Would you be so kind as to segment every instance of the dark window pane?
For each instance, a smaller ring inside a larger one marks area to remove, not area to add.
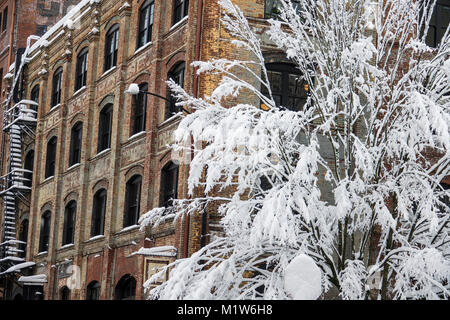
[[[147,0],[142,6],[140,10],[139,19],[138,44],[138,48],[144,45],[152,40],[152,33],[154,14],[154,1]]]
[[[173,6],[173,24],[175,24],[181,20],[183,18],[188,15],[189,0],[174,0]]]
[[[25,244],[19,244],[19,250],[21,250],[23,251],[19,253],[19,257],[25,258],[26,254],[26,250],[27,246],[26,241],[27,243],[28,229],[29,223],[27,219],[26,219],[21,223],[19,233],[19,241],[25,242]]]
[[[57,137],[52,137],[47,144],[47,148],[45,178],[47,178],[55,175],[56,154],[57,139]]]
[[[100,294],[100,285],[97,281],[93,281],[87,286],[86,295],[86,300],[99,300]]]
[[[34,163],[34,150],[31,150],[26,154],[24,164],[24,169],[28,170],[33,171]],[[28,180],[26,180],[24,181],[24,185],[28,187],[31,187],[32,185],[32,181],[33,173],[25,172],[24,174],[24,178]]]
[[[171,162],[165,166],[162,170],[161,174],[160,193],[160,207],[169,207],[173,205],[173,199],[177,199],[178,175],[178,166]]]
[[[108,70],[114,66],[116,66],[117,61],[118,43],[118,36],[119,30],[118,23],[110,28],[106,36],[105,41],[105,46],[104,71]]]
[[[112,113],[113,109],[111,104],[107,104],[101,111],[99,115],[99,125],[98,146],[98,150],[96,151],[100,152],[106,149],[110,148],[111,136],[112,117]]]
[[[76,210],[77,206],[75,201],[70,201],[68,205],[66,206],[65,211],[64,218],[63,239],[63,245],[69,244],[73,243],[74,239],[75,224],[76,216]]]
[[[76,81],[75,90],[79,90],[81,88],[86,85],[87,72],[88,60],[88,49],[86,46],[79,54],[77,58],[76,79]]]
[[[74,125],[71,131],[71,140],[70,149],[69,166],[71,166],[80,162],[81,153],[82,135],[82,124],[83,123],[79,122],[78,123]]]
[[[50,232],[50,221],[51,215],[50,211],[46,211],[41,217],[40,242],[39,240],[39,252],[49,251],[48,250]]]
[[[168,73],[168,79],[172,79],[173,81],[183,88],[184,87],[184,83],[185,63],[183,62],[181,63],[180,63],[175,67]],[[171,118],[170,117],[172,116],[178,112],[179,112],[179,108],[175,105],[176,101],[174,97],[173,97],[169,88],[167,88],[167,98],[170,102],[166,102],[165,119]]]
[[[116,286],[115,291],[115,300],[135,300],[136,282],[135,278],[129,275],[124,275],[119,281]]]
[[[62,68],[60,68],[54,73],[53,77],[52,86],[52,102],[51,106],[53,107],[59,104],[60,102],[61,96],[62,76]]]
[[[132,120],[132,128],[131,135],[135,134],[145,130],[146,117],[147,99],[147,93],[140,93],[133,97]],[[139,86],[140,91],[148,91],[148,87],[147,83],[144,83]]]
[[[126,184],[125,207],[123,226],[124,228],[138,223],[139,211],[140,205],[141,185],[142,179],[140,175],[136,175],[131,178]]]
[[[101,189],[94,195],[93,204],[92,216],[91,229],[91,236],[103,235],[104,231],[104,221],[106,206],[106,189]]]

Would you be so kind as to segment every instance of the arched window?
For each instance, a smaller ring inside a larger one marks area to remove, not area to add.
[[[306,82],[302,79],[301,74],[293,65],[286,63],[270,63],[266,65],[267,73],[271,87],[272,95],[278,107],[281,106],[290,110],[295,111],[301,110],[306,103],[308,86]],[[268,92],[266,88],[262,86],[262,93],[268,97]]]
[[[141,7],[139,13],[139,20],[138,39],[137,48],[141,47],[152,40],[152,33],[154,17],[154,0],[146,0]]]
[[[57,137],[53,137],[48,141],[47,146],[46,162],[45,171],[45,178],[49,177],[54,176],[55,172],[56,157]]]
[[[108,104],[100,111],[99,118],[98,144],[97,152],[100,152],[106,149],[110,148],[111,138],[112,118],[113,108],[113,104]]]
[[[60,291],[60,300],[70,300],[70,289],[66,286],[64,286]]]
[[[75,90],[79,90],[81,88],[86,85],[87,74],[88,60],[88,47],[84,47],[80,52],[77,57],[76,68],[76,73]]]
[[[74,236],[76,217],[77,204],[75,200],[72,200],[66,205],[65,210],[64,217],[63,236],[62,245],[65,245],[74,243]]]
[[[69,166],[71,166],[80,162],[81,151],[82,137],[82,122],[78,122],[72,127],[71,132],[70,152],[69,157]]]
[[[165,165],[161,172],[160,196],[160,207],[169,207],[173,205],[173,199],[177,199],[178,175],[178,165],[172,162]]]
[[[99,300],[100,294],[100,283],[96,281],[93,281],[88,284],[86,292],[86,300]]]
[[[182,62],[178,64],[173,68],[171,70],[168,74],[167,78],[172,80],[176,83],[183,88],[184,86],[184,82],[185,64],[186,63]],[[175,105],[176,100],[175,99],[172,95],[172,94],[169,88],[167,88],[167,99],[171,102],[167,102],[166,105],[165,115],[165,119],[167,119],[174,115],[175,113],[179,112],[179,110]]]
[[[51,212],[47,210],[42,214],[41,219],[40,237],[39,242],[39,252],[43,252],[48,251],[49,240],[50,234],[50,226]]]
[[[146,121],[147,99],[147,94],[141,92],[137,95],[133,96],[132,120],[132,128],[131,135],[144,131],[145,131],[146,127]],[[139,85],[139,91],[148,91],[148,83],[143,83]]]
[[[186,16],[188,15],[189,0],[174,0],[173,6],[173,24],[175,24],[181,20]]]
[[[59,104],[61,99],[62,79],[62,74],[63,70],[60,66],[55,72],[53,76],[52,85],[52,92],[51,107],[53,107]]]
[[[118,38],[119,32],[119,24],[114,24],[108,31],[106,35],[105,42],[104,70],[106,71],[110,69],[117,64],[118,45],[119,37]]]
[[[124,275],[119,281],[116,286],[115,291],[115,300],[135,300],[136,282],[135,278],[130,275]]]
[[[125,202],[125,206],[123,224],[124,228],[132,225],[136,225],[138,222],[140,203],[141,190],[142,178],[140,175],[134,175],[126,184]]]
[[[104,231],[104,221],[105,217],[106,205],[107,194],[105,189],[101,189],[95,193],[93,200],[92,218],[91,225],[91,237],[99,235],[103,235]]]
[[[26,245],[28,233],[28,229],[29,223],[28,219],[24,219],[26,220],[23,220],[20,226],[19,233],[19,241],[26,242],[24,243],[20,243],[19,248],[22,252],[19,253],[19,256],[23,258],[25,258],[27,245]]]
[[[34,150],[30,150],[26,155],[25,157],[24,164],[24,169],[26,170],[33,171],[34,165]],[[26,180],[24,181],[24,185],[31,188],[32,184],[33,173],[31,172],[26,172],[24,173],[24,177]]]

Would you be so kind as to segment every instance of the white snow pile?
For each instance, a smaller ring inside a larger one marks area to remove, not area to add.
[[[294,300],[316,300],[322,293],[322,283],[321,279],[322,275],[321,271],[312,258],[304,254],[300,254],[291,261],[285,269],[284,287]]]
[[[147,256],[151,255],[156,256],[170,256],[168,257],[176,256],[177,252],[176,248],[172,246],[158,246],[160,247],[145,248],[141,248],[137,251],[132,253],[131,256],[136,255],[143,255]]]

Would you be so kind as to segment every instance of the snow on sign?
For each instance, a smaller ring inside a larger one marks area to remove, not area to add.
[[[286,290],[294,300],[315,300],[322,294],[321,277],[321,271],[312,258],[304,254],[300,254],[289,263],[285,270],[285,274],[284,285]]]

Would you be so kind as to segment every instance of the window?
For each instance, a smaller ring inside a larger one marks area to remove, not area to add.
[[[64,219],[63,234],[62,245],[65,245],[74,243],[74,234],[75,228],[76,214],[77,206],[76,201],[72,200],[67,204],[65,208]]]
[[[154,0],[146,0],[141,7],[139,14],[139,22],[138,39],[137,48],[138,48],[152,41],[152,34],[154,15]]]
[[[265,0],[265,9],[264,14],[266,19],[270,18],[277,19],[280,12],[281,6],[282,8],[281,1],[279,0]],[[298,0],[291,0],[291,1],[295,8],[300,8],[300,1]]]
[[[298,111],[305,105],[308,95],[307,96],[308,87],[307,83],[302,79],[300,73],[293,65],[285,63],[272,63],[266,65],[269,80],[271,87],[272,95],[277,105],[293,111]],[[268,92],[266,88],[262,86],[262,93],[268,97]],[[264,105],[260,106],[264,109]]]
[[[60,291],[60,299],[63,300],[70,300],[70,289],[66,286],[64,286]]]
[[[177,199],[178,175],[178,165],[170,161],[161,171],[161,176],[160,199],[160,207],[169,207],[173,205],[173,199]]]
[[[115,23],[109,30],[106,35],[105,44],[104,71],[105,69],[105,71],[110,69],[117,64],[118,44],[118,40],[119,25]]]
[[[57,139],[58,138],[54,137],[48,141],[47,146],[46,164],[45,169],[45,178],[47,178],[55,175],[56,153]]]
[[[437,0],[433,11],[427,35],[425,41],[427,45],[433,47],[437,47],[445,33],[446,30],[449,25],[450,21],[450,0]]]
[[[135,300],[136,282],[135,278],[130,275],[124,275],[119,281],[116,286],[115,291],[115,300]]]
[[[141,92],[137,95],[133,96],[132,120],[132,129],[131,133],[132,135],[146,130],[146,122],[147,94]],[[147,83],[144,83],[139,86],[140,91],[148,91],[148,87]]]
[[[19,241],[25,242],[26,243],[20,243],[19,246],[19,250],[23,251],[19,253],[19,257],[24,258],[25,258],[26,254],[27,243],[26,245],[27,240],[29,223],[28,219],[24,219],[20,226],[19,233]]]
[[[87,72],[88,60],[88,47],[83,48],[77,57],[76,73],[75,90],[79,90],[80,89],[86,85]]]
[[[96,281],[93,281],[88,284],[86,292],[86,300],[99,300],[100,294],[100,283]]]
[[[184,80],[185,64],[186,63],[182,62],[178,64],[168,73],[168,79],[171,79],[176,83],[183,88],[184,86]],[[170,90],[171,89],[167,88],[167,99],[171,102],[167,102],[166,105],[165,115],[165,119],[167,119],[174,115],[174,114],[178,112],[178,108],[175,105],[176,100],[175,99],[172,95]]]
[[[53,76],[52,87],[52,95],[51,106],[53,107],[59,104],[61,99],[62,79],[62,66],[55,71],[55,72]]]
[[[69,166],[72,166],[80,162],[81,153],[82,135],[82,122],[78,122],[72,127],[71,132],[70,152],[69,159]]]
[[[39,248],[39,252],[43,252],[48,251],[50,232],[50,225],[51,213],[50,211],[46,211],[42,214],[41,219],[41,227],[40,231]]]
[[[188,13],[189,1],[187,0],[174,0],[173,6],[174,4],[173,15],[173,24],[175,24],[181,20],[186,16],[188,15]]]
[[[125,207],[123,223],[124,228],[129,226],[136,225],[138,222],[140,203],[141,190],[142,178],[140,175],[134,175],[126,184],[125,203]]]
[[[106,149],[110,148],[111,139],[111,135],[112,117],[113,108],[112,104],[107,104],[101,111],[99,115],[99,122],[98,141],[98,145],[97,152],[100,152]]]
[[[3,12],[3,18],[2,27],[2,31],[5,31],[7,27],[8,13],[8,7],[6,7]]]
[[[32,89],[30,95],[30,100],[34,101],[35,102],[39,103],[39,99],[40,87],[39,85],[35,85]],[[38,107],[33,105],[31,108],[36,111],[38,111]]]
[[[101,189],[95,193],[93,201],[92,219],[91,226],[91,237],[99,235],[103,235],[104,231],[104,222],[106,207],[106,203],[107,195],[105,189]]]
[[[30,150],[25,156],[24,167],[25,170],[33,171],[34,165],[34,150]],[[24,185],[31,188],[32,184],[33,173],[31,172],[26,172],[24,173],[24,177],[26,180],[24,181]]]

